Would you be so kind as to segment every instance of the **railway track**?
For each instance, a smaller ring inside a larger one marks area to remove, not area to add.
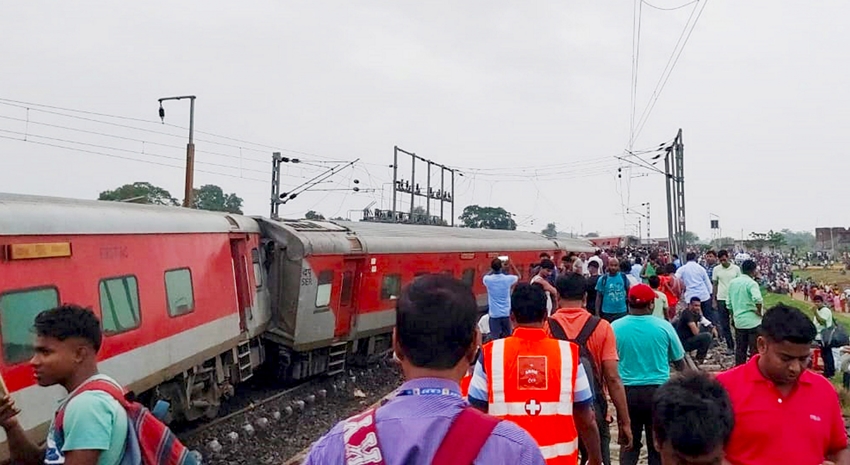
[[[201,454],[205,465],[279,464],[303,452],[337,422],[377,402],[401,384],[401,375],[395,365],[385,360],[365,368],[354,368],[334,377],[319,378],[251,401],[247,405],[209,422],[178,432],[178,436],[185,445]]]

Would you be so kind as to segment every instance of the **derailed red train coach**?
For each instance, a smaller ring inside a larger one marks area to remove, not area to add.
[[[101,369],[151,405],[160,398],[171,402],[171,418],[192,419],[216,416],[221,399],[265,365],[282,377],[294,379],[339,372],[354,359],[365,359],[389,351],[395,301],[403,286],[422,273],[446,272],[470,284],[481,306],[487,303],[482,278],[494,256],[507,255],[524,271],[545,251],[559,258],[568,251],[587,252],[594,248],[586,241],[554,241],[534,233],[360,222],[281,221],[171,207],[0,194],[0,371],[22,413],[22,425],[34,439],[43,439],[57,402],[64,394],[59,387],[44,388],[37,386],[28,360],[32,353],[32,323],[38,312],[65,302],[91,307],[101,320],[105,336],[99,356]],[[0,461],[8,458],[5,436],[0,429]]]

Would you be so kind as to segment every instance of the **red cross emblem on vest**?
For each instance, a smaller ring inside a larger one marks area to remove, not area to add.
[[[542,409],[542,407],[536,400],[532,399],[526,403],[524,408],[528,415],[535,416],[539,415],[539,414]]]

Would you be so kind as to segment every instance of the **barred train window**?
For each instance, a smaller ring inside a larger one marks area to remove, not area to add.
[[[125,276],[101,280],[99,287],[103,330],[108,335],[118,334],[139,327],[140,323],[139,292],[136,276]]]
[[[3,340],[3,359],[10,364],[20,363],[31,358],[33,354],[34,337],[33,326],[35,318],[42,311],[57,307],[59,303],[59,292],[54,286],[36,289],[13,291],[0,296],[0,334]]]

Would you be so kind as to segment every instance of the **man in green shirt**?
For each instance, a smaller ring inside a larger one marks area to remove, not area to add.
[[[730,282],[741,275],[741,271],[739,267],[731,261],[727,250],[720,250],[717,254],[719,265],[715,265],[711,274],[712,278],[714,291],[712,296],[714,303],[713,307],[717,310],[717,316],[721,332],[726,341],[729,350],[734,351],[735,345],[730,323],[731,317],[728,304],[729,294],[728,290]]]
[[[128,421],[125,409],[107,393],[93,390],[83,392],[71,398],[72,394],[89,382],[101,379],[116,382],[98,372],[96,358],[102,339],[100,322],[90,310],[74,305],[65,305],[39,313],[35,320],[35,353],[30,362],[40,386],[61,385],[69,394],[70,400],[63,401],[59,407],[65,411],[63,434],[59,434],[51,421],[45,448],[41,448],[28,439],[17,417],[18,411],[10,397],[0,395],[0,424],[6,433],[12,462],[25,465],[52,464],[101,465],[117,465],[121,461],[128,432]]]
[[[752,260],[745,260],[741,267],[743,275],[733,279],[729,284],[727,304],[732,312],[734,324],[736,330],[735,341],[736,346],[735,357],[736,366],[743,364],[753,355],[757,353],[756,341],[763,314],[763,300],[758,283],[754,279],[757,275],[757,264]]]

